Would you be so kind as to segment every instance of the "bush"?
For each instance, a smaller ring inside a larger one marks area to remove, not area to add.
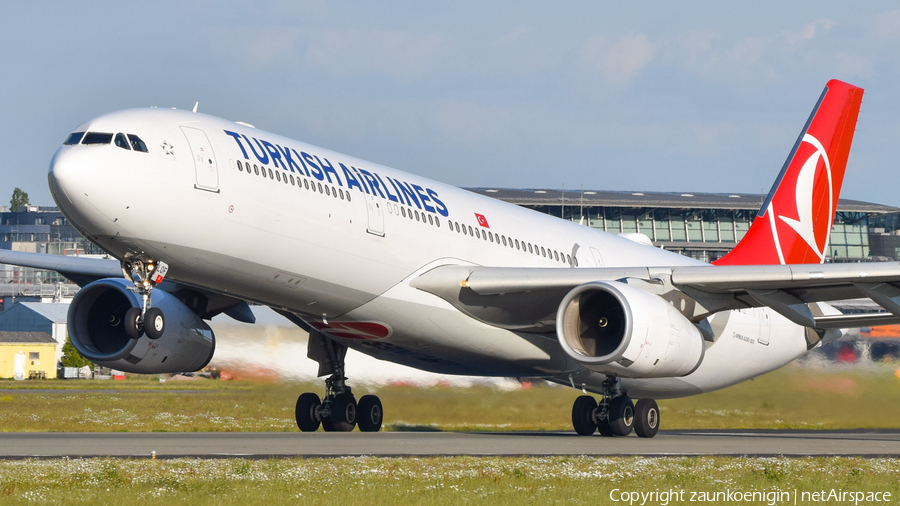
[[[64,367],[71,367],[80,368],[90,364],[90,362],[81,355],[76,349],[68,337],[67,340],[63,347],[63,355],[61,359],[61,365]]]

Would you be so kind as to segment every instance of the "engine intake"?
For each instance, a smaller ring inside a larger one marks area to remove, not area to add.
[[[597,281],[578,286],[568,293],[559,306],[556,322],[558,339],[565,352],[585,367],[602,373],[634,378],[675,377],[690,374],[701,363],[705,348],[702,336],[697,328],[674,307],[658,296],[620,282],[612,281]]]
[[[215,343],[213,332],[205,322],[174,296],[158,288],[152,292],[152,305],[162,310],[166,320],[165,331],[160,339],[152,340],[145,335],[135,341],[125,334],[124,319],[126,311],[133,307],[142,307],[142,301],[139,295],[130,290],[132,283],[124,279],[108,278],[89,283],[77,293],[69,308],[67,326],[70,339],[79,353],[92,362],[102,366],[129,372],[150,374],[195,371],[207,366],[214,353]]]

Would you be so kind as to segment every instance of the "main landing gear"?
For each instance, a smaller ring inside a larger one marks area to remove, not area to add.
[[[603,437],[619,436],[629,436],[633,430],[639,437],[650,438],[655,436],[659,427],[660,418],[658,405],[653,399],[645,398],[634,404],[621,387],[618,379],[610,376],[603,384],[603,398],[599,404],[590,396],[586,395],[578,397],[574,403],[572,413],[572,420],[574,429],[579,435],[588,436],[598,430]]]
[[[296,404],[295,415],[297,424],[301,431],[308,432],[316,431],[321,426],[327,432],[349,432],[358,426],[361,432],[379,432],[383,422],[383,410],[381,400],[375,395],[364,395],[357,401],[346,381],[344,374],[344,360],[347,350],[346,346],[327,338],[313,329],[309,335],[308,356],[320,363],[319,376],[331,374],[325,381],[326,387],[325,397],[321,401],[317,394],[309,392],[300,395]]]
[[[163,335],[165,328],[165,319],[162,311],[158,308],[151,307],[151,293],[153,288],[163,281],[168,270],[168,265],[164,262],[156,262],[151,259],[134,259],[122,261],[122,270],[125,277],[134,283],[132,290],[142,297],[142,307],[131,308],[126,311],[124,321],[125,334],[132,339],[138,339],[145,334],[151,339],[159,339]]]

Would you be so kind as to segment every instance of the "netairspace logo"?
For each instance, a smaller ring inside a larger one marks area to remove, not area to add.
[[[787,504],[843,503],[856,505],[863,503],[891,502],[891,492],[851,491],[836,489],[813,491],[782,491],[778,490],[756,491],[727,490],[723,491],[693,491],[677,489],[657,490],[650,492],[627,491],[614,488],[610,493],[610,500],[616,503],[624,503],[630,506],[665,506],[682,503],[763,503],[773,506]]]

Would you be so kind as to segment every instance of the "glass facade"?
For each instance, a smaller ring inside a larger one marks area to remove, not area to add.
[[[83,237],[66,219],[56,207],[26,206],[14,211],[3,210],[0,214],[0,249],[37,253],[65,255],[84,254],[99,255],[105,253]],[[0,292],[4,295],[22,294],[43,286],[40,291],[52,290],[57,283],[69,284],[69,281],[54,271],[6,265],[0,265]]]
[[[611,233],[641,233],[648,236],[657,246],[708,262],[721,258],[744,237],[756,215],[756,210],[700,208],[675,209],[647,207],[643,208],[595,205],[524,205],[529,208]],[[862,212],[838,211],[833,225],[826,262],[850,262],[900,259],[900,213],[881,214]],[[869,247],[872,235],[879,235],[878,248]]]
[[[870,250],[873,257],[888,260],[900,260],[900,213],[891,213],[869,217],[869,232],[868,237]]]

